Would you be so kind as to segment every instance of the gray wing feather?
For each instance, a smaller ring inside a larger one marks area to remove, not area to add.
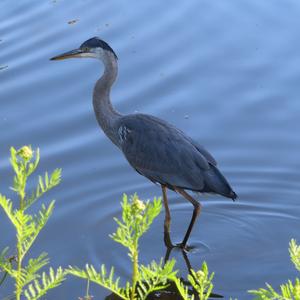
[[[128,161],[137,171],[151,180],[169,186],[174,186],[196,190],[200,190],[204,188],[205,184],[204,172],[210,170],[210,165],[216,165],[216,161],[203,147],[199,145],[175,127],[162,120],[148,115],[138,114],[123,116],[117,125],[119,134],[120,147]]]

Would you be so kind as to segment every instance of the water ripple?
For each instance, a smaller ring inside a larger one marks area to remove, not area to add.
[[[261,286],[267,281],[279,286],[283,278],[293,278],[287,250],[289,238],[299,238],[299,142],[299,83],[299,42],[297,29],[299,25],[299,3],[292,1],[265,2],[257,1],[190,1],[138,2],[80,0],[71,2],[46,0],[38,2],[26,1],[22,2],[1,1],[0,64],[8,67],[1,70],[0,113],[1,146],[0,151],[1,176],[0,189],[13,196],[7,188],[11,181],[7,174],[12,175],[7,158],[9,147],[30,144],[41,149],[42,156],[40,171],[63,167],[63,182],[50,195],[56,199],[56,210],[35,251],[47,250],[55,263],[65,265],[72,264],[83,265],[87,262],[115,264],[118,275],[130,278],[129,264],[125,251],[107,236],[116,229],[112,217],[120,217],[120,202],[123,192],[130,194],[137,192],[143,200],[161,195],[161,189],[133,171],[124,158],[99,129],[92,108],[91,101],[93,85],[103,70],[101,64],[92,60],[68,60],[60,63],[49,61],[50,57],[77,47],[87,38],[98,35],[110,43],[119,56],[119,77],[112,91],[112,99],[119,111],[126,113],[141,112],[154,114],[175,124],[211,151],[219,162],[219,166],[240,196],[236,203],[218,196],[196,196],[203,205],[203,211],[195,226],[190,243],[196,247],[188,256],[193,267],[198,268],[205,259],[217,275],[215,283],[216,291],[228,298],[251,299],[244,291]],[[176,242],[181,241],[192,212],[192,206],[174,192],[168,192],[172,214],[172,239]],[[141,243],[142,261],[146,263],[164,256],[162,213]],[[68,289],[68,298],[75,298],[83,294],[83,288],[75,285]],[[181,272],[186,272],[186,266],[180,252],[173,252]]]

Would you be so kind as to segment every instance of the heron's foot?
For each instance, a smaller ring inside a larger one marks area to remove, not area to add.
[[[187,252],[188,252],[194,249],[196,247],[194,246],[188,245],[184,243],[179,243],[174,246],[172,247],[175,247]]]

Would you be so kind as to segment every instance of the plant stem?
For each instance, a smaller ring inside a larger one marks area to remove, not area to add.
[[[25,204],[25,191],[27,179],[26,172],[26,165],[22,167],[24,167],[24,169],[23,174],[21,175],[23,175],[21,179],[22,181],[22,185],[19,192],[20,198],[20,209],[23,213],[24,212]]]
[[[21,251],[20,247],[18,245],[18,256],[17,261],[18,261],[17,265],[17,269],[16,286],[16,300],[20,300],[21,298],[22,291],[21,282],[20,283],[21,279],[22,264]]]
[[[132,281],[132,287],[131,300],[135,300],[136,291],[136,287],[139,275],[138,266],[138,239],[136,239],[134,243],[134,248],[132,258],[133,256],[133,264]]]
[[[88,278],[87,282],[86,295],[86,300],[90,299],[89,298],[89,288],[90,282]]]
[[[22,262],[23,258],[22,253],[22,245],[18,238],[17,240],[17,268],[16,287],[16,300],[20,300],[21,299],[22,289]],[[22,205],[23,205],[22,198],[21,196],[20,198],[20,210],[22,210],[22,214],[23,214],[23,210]],[[20,229],[23,230],[23,228]],[[19,236],[19,231],[18,234]]]
[[[16,300],[20,300],[21,299],[22,289],[22,262],[23,258],[22,253],[22,245],[20,241],[18,239],[17,246],[17,268],[16,287]],[[26,164],[23,168],[23,171],[22,186],[19,193],[20,197],[20,210],[22,214],[24,214],[25,204],[25,197],[26,179],[27,181],[26,172]],[[20,229],[23,230],[23,228]]]

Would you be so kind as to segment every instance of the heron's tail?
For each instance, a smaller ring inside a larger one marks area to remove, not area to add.
[[[234,202],[236,198],[237,200],[237,194],[233,191],[231,187],[225,178],[222,174],[218,169],[218,168],[213,165],[210,165],[211,168],[209,170],[205,171],[205,191],[207,192],[211,192],[219,194],[226,197],[231,198]]]

